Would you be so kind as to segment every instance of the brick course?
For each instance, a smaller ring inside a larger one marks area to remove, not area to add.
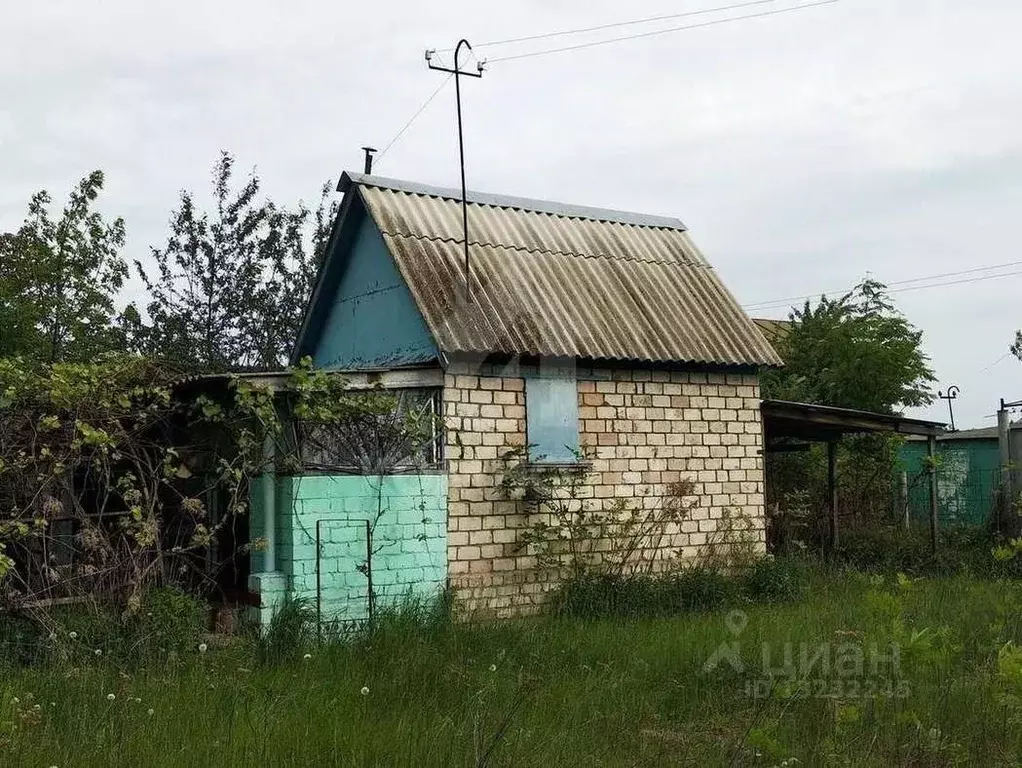
[[[691,561],[712,540],[724,519],[738,514],[749,520],[757,547],[765,547],[762,433],[757,375],[580,368],[577,372],[580,443],[593,462],[587,484],[580,494],[591,509],[609,509],[621,500],[637,508],[654,509],[664,501],[668,485],[686,479],[694,482],[695,504],[684,522],[666,531],[659,550],[644,552],[646,557],[660,560],[678,555]],[[514,502],[506,499],[500,487],[503,452],[526,445],[525,380],[517,369],[486,366],[471,372],[458,370],[456,363],[445,376],[444,407],[449,468],[448,541],[449,582],[461,606],[470,613],[506,616],[533,613],[556,583],[556,575],[537,566],[536,558],[518,550],[518,535],[527,523]],[[476,411],[484,402],[487,412]]]

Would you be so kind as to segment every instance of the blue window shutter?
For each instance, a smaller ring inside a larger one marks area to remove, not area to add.
[[[579,446],[578,407],[577,385],[574,376],[558,376],[545,378],[526,378],[526,389],[527,441],[529,445],[529,457],[531,461],[556,463],[577,461],[576,451]]]

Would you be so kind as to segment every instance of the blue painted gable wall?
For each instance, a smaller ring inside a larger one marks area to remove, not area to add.
[[[335,294],[312,357],[317,367],[350,369],[404,365],[431,361],[437,358],[438,354],[430,333],[407,287],[403,281],[380,233],[370,217],[364,216],[353,239],[347,265]],[[333,256],[344,258],[344,253]]]

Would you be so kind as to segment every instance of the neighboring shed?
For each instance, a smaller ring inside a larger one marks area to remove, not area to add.
[[[679,480],[692,480],[697,505],[688,518],[639,553],[662,568],[675,557],[690,558],[720,534],[720,523],[740,514],[749,520],[756,547],[764,543],[762,435],[758,367],[781,364],[779,358],[719,279],[677,219],[476,193],[468,193],[470,290],[466,291],[460,197],[455,191],[369,176],[345,173],[338,188],[345,193],[294,355],[331,370],[435,371],[443,383],[436,391],[444,421],[446,581],[462,608],[499,616],[534,612],[557,580],[521,538],[531,522],[500,487],[506,451],[525,450],[530,465],[586,473],[580,501],[587,509],[656,508]],[[302,502],[305,527],[329,515],[357,526],[365,515],[325,496]],[[329,480],[316,481],[328,493]]]
[[[937,452],[940,459],[937,473],[939,499],[946,521],[953,524],[980,526],[988,523],[995,510],[1000,483],[1001,467],[997,427],[952,431],[937,438]],[[908,440],[902,448],[899,456],[903,471],[907,473],[908,497],[908,508],[916,517],[923,506],[920,485],[916,480],[925,469],[926,444],[922,441]],[[1013,424],[1011,428],[1012,442],[1022,438],[1022,424]]]

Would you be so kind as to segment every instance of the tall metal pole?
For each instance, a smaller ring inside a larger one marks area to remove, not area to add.
[[[1014,536],[1016,529],[1013,484],[1010,443],[1010,405],[1001,398],[1000,407],[997,414],[1000,474],[1000,480],[1004,517],[1009,527],[1009,532]]]
[[[950,421],[950,431],[954,432],[956,430],[953,411],[953,401],[957,398],[960,393],[960,388],[954,385],[949,387],[946,394],[942,391],[938,391],[938,395],[939,399],[946,400],[948,404]]]
[[[448,73],[454,75],[456,93],[461,192],[464,245],[465,299],[471,302],[471,288],[469,250],[469,231],[467,209],[467,194],[464,147],[462,111],[460,88],[460,80],[462,76],[468,76],[481,78],[485,63],[480,62],[477,66],[477,72],[465,71],[460,68],[459,58],[463,46],[471,52],[473,46],[465,39],[461,39],[454,50],[454,58],[453,69],[431,63],[435,51],[426,51],[427,64],[429,69]]]

